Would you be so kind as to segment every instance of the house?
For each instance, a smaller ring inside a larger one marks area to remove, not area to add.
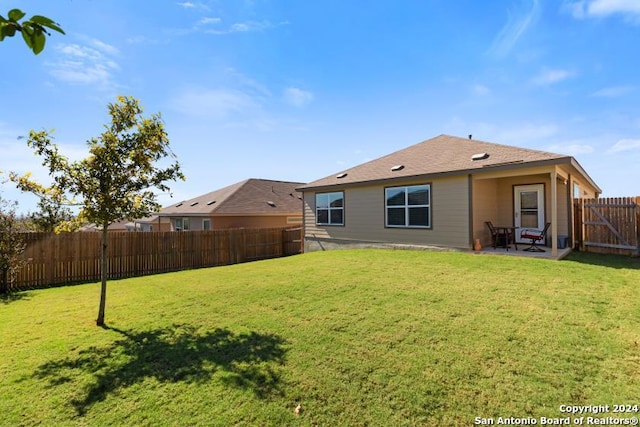
[[[297,193],[296,188],[305,184],[297,182],[289,182],[260,179],[248,179],[229,186],[164,208],[156,215],[170,220],[171,230],[178,231],[238,228],[264,228],[302,225],[302,206],[301,195]]]
[[[108,232],[126,232],[135,231],[140,228],[133,222],[128,220],[122,220],[113,223],[108,226],[107,229]],[[81,227],[78,231],[87,232],[101,232],[103,227],[94,223],[90,223]]]
[[[143,218],[139,219],[133,221],[136,230],[145,232],[158,231],[171,231],[171,224],[169,218],[164,217],[164,218],[156,214]]]
[[[566,237],[569,244],[573,244],[573,197],[597,197],[602,191],[574,158],[570,156],[516,147],[445,135],[441,135],[412,146],[299,187],[303,194],[305,238],[305,250],[376,244],[399,244],[471,249],[475,239],[479,239],[483,246],[491,244],[491,234],[484,222],[542,229],[547,222],[551,223],[548,233],[552,256],[558,256],[558,236]],[[519,235],[516,229],[516,238],[519,243],[527,243]]]

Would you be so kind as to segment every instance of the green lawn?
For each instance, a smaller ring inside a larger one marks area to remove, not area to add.
[[[325,426],[472,425],[476,418],[519,417],[566,417],[559,405],[640,404],[640,259],[582,254],[560,261],[441,252],[367,250],[319,252],[260,262],[152,276],[109,282],[106,329],[94,327],[100,285],[92,284],[26,292],[0,301],[0,426],[121,425],[151,426],[216,425],[320,425]],[[292,412],[299,403],[304,410],[296,417]]]

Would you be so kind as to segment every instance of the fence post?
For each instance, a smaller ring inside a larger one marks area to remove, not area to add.
[[[580,235],[580,251],[584,252],[586,247],[585,243],[586,235],[586,228],[584,223],[585,221],[585,207],[584,198],[580,198],[580,207],[581,217],[580,222],[581,226]]]
[[[636,221],[636,247],[637,245],[635,256],[640,257],[640,196],[638,196],[635,201],[636,203],[635,211]]]

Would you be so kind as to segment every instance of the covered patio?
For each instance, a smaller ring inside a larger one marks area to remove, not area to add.
[[[485,253],[559,259],[565,257],[571,250],[575,234],[573,229],[574,225],[573,198],[580,197],[585,193],[596,195],[597,188],[583,178],[578,164],[569,163],[561,165],[555,164],[487,171],[476,173],[471,176],[472,193],[472,225],[473,247],[478,240],[482,247],[478,253]],[[492,234],[486,222],[503,229],[510,227],[518,250],[511,244],[508,252],[504,247],[493,249]],[[522,250],[529,246],[530,240],[520,236],[526,229],[543,230],[547,223],[550,223],[544,240],[539,243],[545,252],[531,252]]]

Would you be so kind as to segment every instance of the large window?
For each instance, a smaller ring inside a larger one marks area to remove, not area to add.
[[[316,193],[316,223],[320,225],[344,225],[344,192],[333,192],[329,193]]]
[[[419,185],[400,187],[390,187],[385,189],[386,227],[418,227],[427,228],[431,227],[431,208],[430,185],[427,184],[423,185]]]

